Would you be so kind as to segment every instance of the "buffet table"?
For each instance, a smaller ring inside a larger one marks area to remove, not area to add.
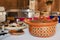
[[[60,23],[58,24],[57,24],[56,28],[56,32],[54,36],[47,38],[34,37],[35,36],[30,35],[29,30],[28,32],[28,28],[23,30],[25,31],[23,32],[26,32],[22,35],[20,35],[16,36],[18,35],[13,35],[7,34],[5,38],[0,37],[0,40],[60,40]]]

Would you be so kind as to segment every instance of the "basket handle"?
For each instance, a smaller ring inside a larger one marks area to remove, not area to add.
[[[30,22],[30,20],[26,18],[24,20],[25,23],[29,24]]]
[[[56,15],[53,19],[52,17],[52,21],[56,22],[57,20],[58,22],[58,17]]]

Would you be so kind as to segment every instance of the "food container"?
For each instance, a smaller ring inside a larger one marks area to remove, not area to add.
[[[23,22],[20,22],[16,23],[12,23],[7,26],[4,27],[5,29],[9,31],[10,34],[15,35],[20,35],[24,34],[23,28],[24,29],[25,29],[29,26],[25,23]]]
[[[29,31],[31,35],[39,37],[43,37],[44,38],[49,37],[54,35],[56,31],[56,26],[57,22],[52,22],[46,23],[48,22],[44,23],[37,23],[31,22],[27,20],[24,21],[29,24],[30,28],[29,26]]]

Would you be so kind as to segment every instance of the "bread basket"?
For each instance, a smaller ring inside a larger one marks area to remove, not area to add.
[[[31,35],[39,37],[45,37],[43,38],[49,37],[54,35],[56,31],[56,26],[57,22],[53,22],[45,23],[34,23],[27,20],[24,21],[29,24],[29,31]]]

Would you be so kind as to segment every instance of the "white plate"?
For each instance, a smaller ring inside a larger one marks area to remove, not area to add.
[[[24,27],[5,27],[5,29],[10,30],[17,30],[26,28],[26,26]]]
[[[5,29],[11,30],[15,30],[24,29],[28,27],[29,27],[26,23],[22,22],[17,22],[19,23],[17,24],[22,23],[24,24],[20,26],[22,27],[18,27],[15,25],[17,27],[10,27],[11,25],[10,23],[8,27],[5,27]]]

